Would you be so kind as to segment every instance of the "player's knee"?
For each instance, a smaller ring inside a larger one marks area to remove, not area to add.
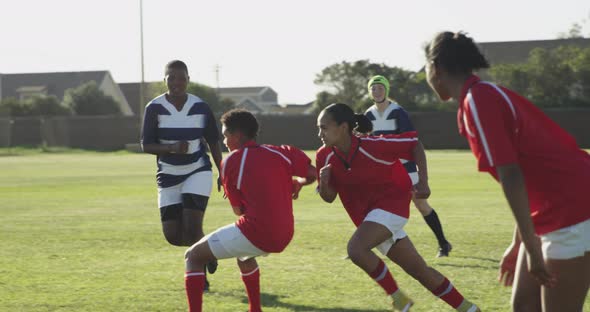
[[[185,246],[184,242],[181,236],[175,233],[173,234],[165,232],[164,231],[164,236],[168,243],[175,246]]]
[[[366,248],[364,248],[360,245],[354,241],[350,240],[348,244],[347,249],[347,254],[350,259],[355,263],[356,263],[363,258],[366,253],[370,252],[370,249]]]
[[[183,236],[184,240],[185,246],[189,246],[197,242],[204,236],[203,232],[200,228],[194,227],[193,227],[189,229],[185,229],[185,232]]]
[[[191,255],[192,247],[188,247],[190,248],[187,248],[184,254],[184,258],[185,260],[189,260],[189,259]]]
[[[414,202],[415,207],[420,211],[423,216],[425,216],[429,214],[433,211],[433,208],[429,205],[427,201],[423,199],[415,199]]]

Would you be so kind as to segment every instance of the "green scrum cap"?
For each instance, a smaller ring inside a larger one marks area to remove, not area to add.
[[[372,86],[376,84],[380,84],[384,86],[385,90],[385,98],[387,99],[389,96],[390,85],[388,79],[381,75],[377,75],[373,77],[369,80],[368,85],[367,85],[370,97],[372,98],[371,89]]]

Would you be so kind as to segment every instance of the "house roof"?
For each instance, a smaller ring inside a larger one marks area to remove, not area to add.
[[[134,83],[118,83],[120,89],[127,100],[132,110],[135,115],[139,115],[139,111],[143,109],[143,108],[150,99],[145,98],[143,99],[145,103],[140,103],[140,83],[132,82]],[[149,83],[145,83],[146,89]],[[144,92],[145,95],[145,89]]]
[[[590,47],[590,39],[586,38],[571,38],[569,39],[539,40],[521,41],[489,42],[482,42],[478,44],[481,50],[491,64],[492,66],[498,64],[509,64],[524,63],[528,58],[531,51],[536,48],[541,48],[549,50],[562,46],[572,45],[584,48]]]
[[[61,72],[39,73],[28,73],[6,74],[2,74],[1,94],[3,98],[10,97],[19,97],[17,90],[29,87],[45,87],[48,94],[54,95],[62,100],[66,89],[78,87],[82,83],[94,80],[100,84],[108,73],[108,71],[89,71],[87,72]]]
[[[288,104],[285,106],[276,106],[271,108],[269,112],[269,113],[278,114],[294,115],[303,114],[310,114],[312,113],[313,105],[314,101],[303,104]]]
[[[536,48],[541,48],[549,50],[562,46],[572,45],[577,47],[586,48],[590,47],[590,38],[569,38],[567,39],[535,40],[523,41],[482,42],[479,42],[478,45],[482,52],[486,57],[492,66],[499,64],[512,64],[525,63],[528,59],[532,50]],[[424,66],[418,72],[424,72]],[[480,74],[485,74],[486,70],[482,70]]]
[[[254,86],[252,87],[225,87],[219,88],[217,89],[220,95],[221,94],[241,94],[246,93],[253,94],[257,94],[261,92],[266,88],[273,89],[267,86]]]

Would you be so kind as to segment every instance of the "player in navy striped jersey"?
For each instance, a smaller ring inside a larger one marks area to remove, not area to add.
[[[375,104],[366,110],[365,114],[371,121],[373,125],[373,135],[392,134],[399,134],[415,130],[406,111],[398,104],[389,98],[389,92],[390,88],[389,81],[380,74],[371,78],[368,84],[368,91]],[[439,246],[437,257],[447,256],[452,249],[451,245],[444,236],[442,225],[436,212],[429,204],[427,199],[413,197],[412,201],[436,236]],[[418,183],[418,174],[416,165],[413,161],[401,160],[405,168],[408,173],[413,185]]]
[[[190,246],[204,236],[202,225],[204,214],[212,188],[212,168],[205,141],[208,146],[215,164],[219,170],[221,161],[221,148],[219,142],[219,133],[214,116],[209,106],[198,97],[186,92],[189,80],[188,69],[184,62],[175,59],[165,66],[165,80],[168,91],[150,101],[145,109],[141,141],[143,151],[157,156],[157,172],[158,200],[164,236],[169,243],[176,246]],[[216,262],[208,265],[209,272],[213,273],[217,266]]]

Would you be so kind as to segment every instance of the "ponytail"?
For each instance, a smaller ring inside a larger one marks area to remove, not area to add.
[[[344,122],[348,124],[351,132],[354,130],[361,133],[370,133],[372,130],[372,122],[365,115],[361,114],[355,114],[353,110],[347,105],[342,103],[333,103],[324,108],[323,113],[329,113],[333,120],[339,125]]]
[[[363,114],[356,114],[354,115],[356,126],[354,130],[360,133],[367,134],[373,131],[373,127],[371,120],[368,117]]]

